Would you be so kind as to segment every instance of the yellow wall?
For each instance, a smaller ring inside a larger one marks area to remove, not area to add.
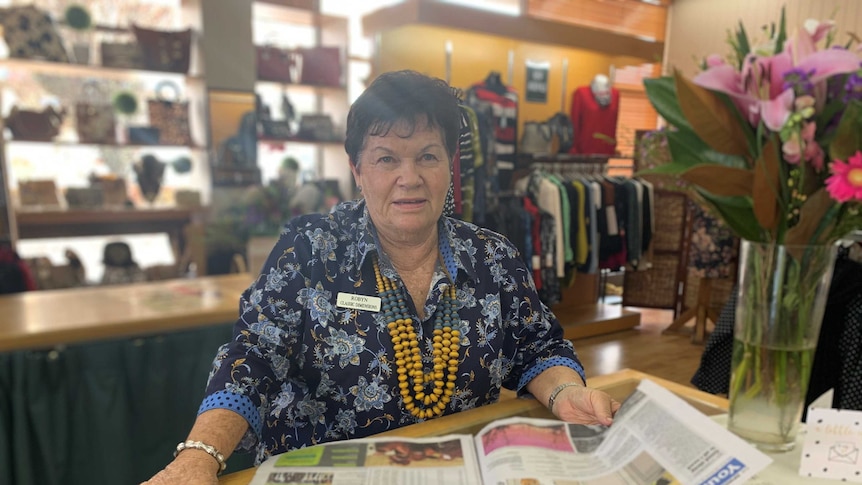
[[[453,45],[450,85],[464,89],[484,79],[490,71],[498,71],[506,83],[509,50],[514,50],[514,70],[511,84],[519,94],[519,125],[523,125],[524,121],[545,120],[561,109],[561,93],[567,94],[563,112],[569,113],[572,92],[578,87],[588,84],[596,73],[608,73],[612,63],[621,68],[623,63],[635,65],[655,61],[610,56],[595,52],[580,50],[558,46],[529,43],[506,38],[451,29],[418,25],[410,25],[387,31],[381,34],[376,62],[377,73],[405,69],[412,69],[436,77],[445,78],[445,46],[448,40]],[[526,72],[525,60],[550,62],[548,94],[546,103],[526,102],[524,89]],[[562,87],[562,64],[564,59],[568,59],[567,87]]]

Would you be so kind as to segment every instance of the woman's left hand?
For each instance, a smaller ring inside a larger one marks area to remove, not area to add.
[[[560,419],[567,422],[579,424],[600,425],[610,425],[613,421],[613,415],[620,409],[620,404],[603,391],[583,386],[571,386],[562,390],[556,398],[551,411]]]

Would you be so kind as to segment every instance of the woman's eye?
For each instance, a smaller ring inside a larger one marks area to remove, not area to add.
[[[394,157],[390,156],[385,156],[378,159],[378,163],[382,163],[387,164],[391,163],[395,161]]]
[[[435,161],[438,159],[436,155],[429,153],[425,153],[427,154],[424,154],[419,158],[423,161]]]

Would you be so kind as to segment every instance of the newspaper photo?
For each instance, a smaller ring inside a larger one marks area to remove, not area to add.
[[[270,458],[259,467],[250,485],[291,484],[376,484],[421,485],[429,484],[506,485],[719,485],[744,483],[770,463],[771,459],[709,418],[669,391],[650,381],[644,379],[635,391],[623,404],[610,427],[579,425],[548,419],[511,418],[492,422],[475,435],[450,435],[432,438],[372,438],[335,442],[296,450]]]

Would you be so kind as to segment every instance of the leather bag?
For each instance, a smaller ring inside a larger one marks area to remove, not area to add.
[[[191,145],[191,137],[189,123],[189,105],[187,101],[181,101],[178,86],[170,81],[164,81],[156,87],[157,99],[148,99],[148,106],[150,125],[160,131],[160,144],[187,146]],[[173,92],[173,99],[169,98],[164,93],[169,90]]]
[[[314,141],[334,141],[334,129],[332,120],[329,115],[313,114],[306,114],[301,117],[298,133],[298,137],[302,139]]]
[[[291,73],[297,69],[295,62],[298,57],[294,52],[288,49],[284,49],[269,45],[263,46],[256,46],[257,78],[260,80],[286,83],[290,83],[296,75]]]
[[[190,65],[192,32],[191,28],[180,31],[163,31],[143,28],[133,24],[132,29],[142,53],[144,65],[148,70],[182,73],[188,73]]]
[[[98,87],[95,83],[88,83],[83,87],[87,101],[77,103],[75,108],[76,126],[80,143],[107,144],[116,144],[116,124],[113,106],[102,101],[109,98]]]
[[[13,107],[10,113],[6,118],[5,123],[12,133],[13,139],[31,141],[50,141],[58,134],[65,115],[65,109],[58,110],[50,106],[41,111],[23,110]]]
[[[158,145],[160,142],[160,132],[158,128],[147,126],[129,126],[127,129],[127,139],[130,144],[139,145]]]
[[[342,75],[341,55],[340,48],[336,47],[321,47],[302,48],[296,49],[297,53],[301,54],[301,63],[300,67],[301,77],[293,80],[293,82],[310,85],[339,87],[343,86]]]
[[[31,5],[0,9],[0,24],[3,28],[3,36],[8,48],[9,56],[14,58],[35,59],[57,62],[69,62],[69,58],[52,19],[48,13]]]
[[[519,145],[520,153],[534,155],[554,153],[553,152],[551,126],[546,122],[527,121],[524,125],[524,131]]]
[[[101,42],[100,46],[101,58],[101,63],[103,67],[123,69],[140,69],[144,68],[143,53],[137,43],[123,43]]]

